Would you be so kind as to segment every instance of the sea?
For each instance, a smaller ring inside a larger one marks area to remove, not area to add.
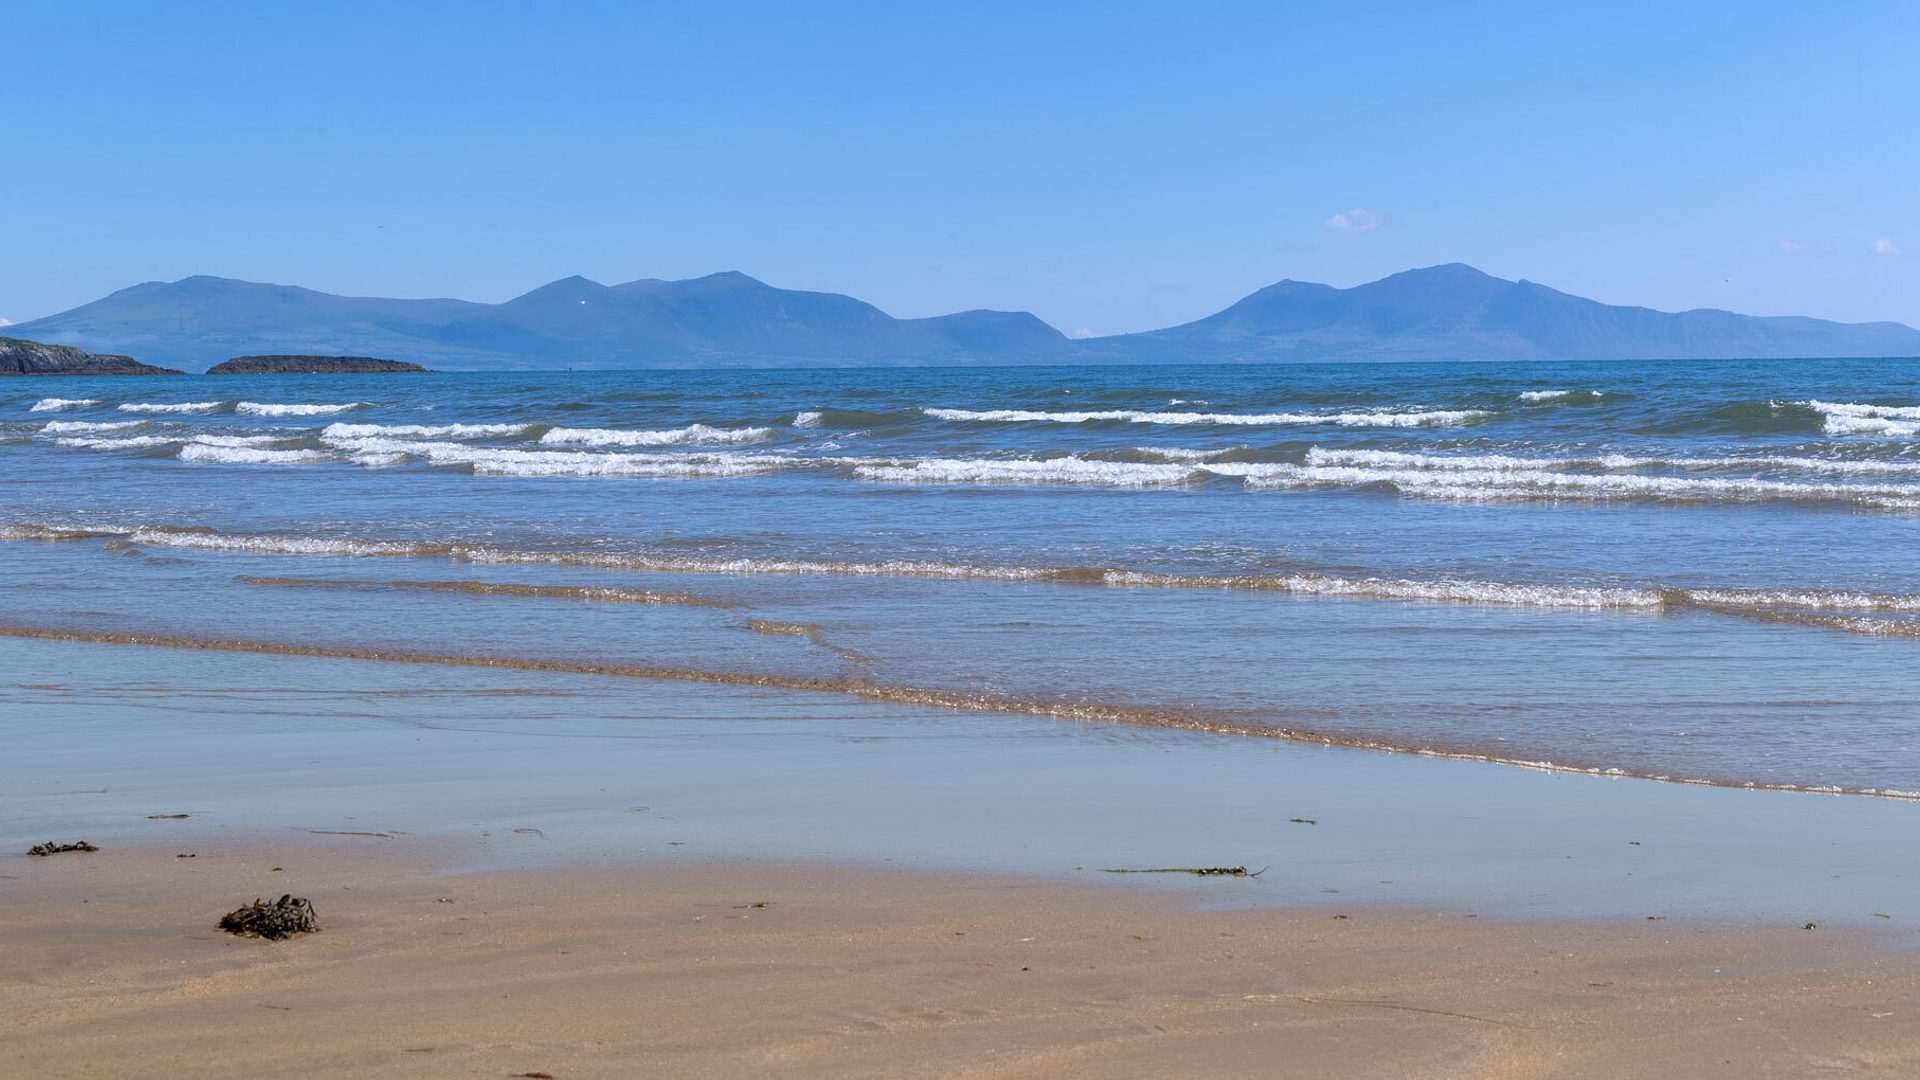
[[[1912,360],[1753,361],[590,372],[6,379],[0,392],[0,634],[21,638],[384,661],[572,676],[783,688],[934,707],[990,739],[1007,714],[1219,740],[1286,739],[1670,781],[1904,797],[1920,794],[1920,361]]]

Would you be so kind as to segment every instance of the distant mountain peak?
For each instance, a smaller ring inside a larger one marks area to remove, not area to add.
[[[764,283],[743,272],[736,270],[728,270],[715,272],[693,280],[714,281],[734,281],[759,285]]]
[[[1424,267],[1414,268],[1391,275],[1386,280],[1395,278],[1446,277],[1503,280],[1498,279],[1465,262],[1449,262]]]
[[[26,337],[197,369],[235,354],[384,355],[449,368],[836,366],[999,363],[1191,363],[1353,360],[1501,360],[1920,356],[1920,331],[1893,323],[1847,325],[1808,318],[1758,318],[1705,309],[1676,313],[1602,304],[1525,280],[1513,282],[1457,262],[1417,268],[1348,288],[1288,279],[1263,287],[1213,315],[1169,329],[1072,341],[1030,313],[983,310],[900,320],[861,300],[840,294],[777,288],[734,269],[685,280],[642,279],[611,286],[577,275],[561,278],[501,304],[353,297],[205,275],[134,286],[67,312],[8,328]]]

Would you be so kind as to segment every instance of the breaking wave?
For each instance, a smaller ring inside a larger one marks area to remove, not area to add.
[[[306,404],[302,403],[282,404],[241,401],[236,404],[235,411],[243,415],[272,416],[307,416],[332,415],[364,406],[366,402],[354,402],[338,404]]]
[[[66,399],[54,397],[41,399],[31,406],[28,411],[35,412],[59,411],[74,408],[86,407],[100,404],[99,399]]]
[[[84,437],[64,437],[56,439],[56,445],[63,447],[102,450],[125,450],[178,445],[184,440],[168,436]]]
[[[210,402],[164,403],[124,403],[117,406],[118,411],[133,413],[156,414],[177,414],[210,412],[226,404],[220,401]]]
[[[1007,423],[1047,422],[1070,424],[1103,421],[1174,425],[1276,426],[1289,425],[1331,425],[1347,427],[1413,427],[1462,425],[1494,415],[1484,410],[1437,410],[1350,412],[1327,414],[1287,413],[1247,414],[1113,410],[1087,411],[977,410],[926,408],[921,411],[931,418],[952,421]]]
[[[1839,403],[1811,400],[1800,403],[1828,415],[1920,420],[1920,406],[1894,406],[1854,403]]]
[[[110,422],[53,421],[42,426],[41,431],[48,434],[89,433],[125,430],[146,425],[149,421],[141,420],[128,420],[130,421]]]
[[[555,427],[547,431],[538,441],[548,445],[615,446],[724,445],[748,444],[763,441],[775,434],[774,429],[766,427],[752,427],[737,429],[724,429],[696,423],[682,428],[666,430],[627,430]]]
[[[224,464],[274,464],[278,465],[303,464],[327,460],[328,456],[324,452],[307,450],[276,450],[245,446],[237,446],[195,441],[182,447],[178,456],[183,461],[190,462]]]
[[[380,425],[368,424],[351,424],[336,422],[323,429],[322,436],[328,438],[497,438],[525,434],[536,425],[521,424]]]
[[[357,464],[385,466],[411,457],[436,466],[466,466],[479,475],[610,477],[618,476],[698,478],[749,475],[794,465],[799,459],[784,456],[731,453],[601,453],[573,451],[490,448],[447,442],[419,442],[395,439],[334,437],[326,440],[334,447],[350,454]]]
[[[1048,459],[929,459],[906,462],[863,464],[854,467],[855,476],[868,480],[901,483],[981,483],[1088,484],[1137,487],[1169,486],[1187,483],[1196,478],[1197,470],[1187,465],[1097,461],[1071,456]]]
[[[1920,437],[1920,406],[1893,406],[1857,403],[1811,400],[1789,404],[1813,410],[1822,416],[1824,433],[1832,435],[1908,438]]]
[[[1537,404],[1551,402],[1565,404],[1591,403],[1607,396],[1604,391],[1575,389],[1523,391],[1517,395],[1520,401]]]
[[[123,540],[147,546],[254,554],[348,558],[422,558],[491,565],[577,566],[651,574],[878,577],[1045,583],[1095,587],[1262,592],[1303,596],[1595,611],[1707,613],[1819,627],[1877,636],[1920,636],[1920,594],[1793,588],[1728,588],[1663,584],[1621,585],[1484,580],[1443,576],[1420,578],[1303,572],[1247,574],[1177,574],[1112,567],[1002,565],[913,560],[845,560],[785,558],[728,558],[654,553],[515,548],[461,540],[419,541],[226,532],[191,526],[72,525],[28,522],[0,526],[0,541]],[[325,580],[272,578],[262,584],[326,584]],[[484,582],[418,586],[482,590]],[[386,581],[380,587],[405,587]]]
[[[1370,450],[1315,449],[1309,451],[1308,459],[1311,464],[1395,467],[1446,470],[1624,470],[1658,468],[1686,470],[1768,470],[1844,474],[1920,476],[1920,460],[1851,459],[1795,455],[1755,455],[1706,457],[1603,454],[1584,457],[1533,457],[1496,454],[1449,455]]]
[[[65,437],[55,440],[58,446],[102,450],[118,450],[143,449],[164,446],[197,446],[220,448],[243,448],[256,447],[287,441],[286,435],[229,436],[201,433],[187,434],[166,434],[111,437]],[[317,454],[306,461],[325,460],[327,455]]]
[[[730,608],[738,606],[732,602],[685,594],[602,586],[562,586],[454,580],[394,580],[302,578],[240,575],[237,580],[247,584],[270,587],[331,589],[374,592],[395,591],[412,591],[458,593],[470,595],[574,600],[601,603],[622,603]]]
[[[1920,484],[1819,483],[1746,477],[1711,477],[1565,471],[1567,463],[1554,459],[1512,459],[1488,461],[1362,451],[1327,451],[1316,448],[1308,453],[1306,465],[1276,464],[1242,466],[1249,488],[1361,487],[1385,484],[1406,495],[1465,501],[1645,498],[1680,501],[1788,501],[1837,503],[1879,509],[1920,510]]]

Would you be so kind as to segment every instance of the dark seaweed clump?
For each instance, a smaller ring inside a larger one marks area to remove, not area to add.
[[[45,843],[32,846],[29,850],[29,855],[42,857],[67,852],[95,852],[99,850],[96,846],[83,840],[78,842],[62,844],[50,841]]]
[[[239,935],[278,940],[298,934],[315,932],[319,929],[313,906],[309,900],[285,894],[276,902],[266,903],[259,899],[222,917],[219,923],[221,929]]]

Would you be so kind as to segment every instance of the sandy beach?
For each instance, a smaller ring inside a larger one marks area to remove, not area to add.
[[[1456,913],[1333,908],[1195,910],[1197,886],[1228,895],[1249,882],[1224,878],[1175,892],[981,873],[951,874],[701,859],[612,869],[439,874],[401,838],[315,837],[194,853],[144,848],[6,862],[8,903],[0,917],[0,1063],[17,1076],[948,1076],[1697,1076],[1910,1075],[1920,1062],[1920,958],[1867,931],[1782,928],[1733,932],[1651,921],[1498,921]],[[315,900],[324,931],[277,944],[229,937],[212,924],[232,899],[291,890]]]
[[[1920,5],[1538,4],[327,4],[10,4],[0,264],[0,1080],[835,1078],[1433,1080],[1920,1080],[1920,184],[1912,62]]]
[[[66,644],[7,642],[7,663],[46,680],[0,687],[14,748],[0,767],[7,808],[0,878],[0,1073],[26,1076],[656,1076],[821,1075],[1698,1076],[1909,1075],[1920,1063],[1920,957],[1913,940],[1911,803],[1897,800],[1704,788],[1255,740],[1241,743],[1027,717],[954,718],[933,710],[734,688],[471,672],[442,688],[431,667]],[[278,943],[232,938],[214,926],[227,909],[290,892],[315,902],[323,931]],[[1103,870],[1226,864],[1264,871],[1258,878],[1102,874]],[[84,838],[103,850],[29,858],[29,842]]]

